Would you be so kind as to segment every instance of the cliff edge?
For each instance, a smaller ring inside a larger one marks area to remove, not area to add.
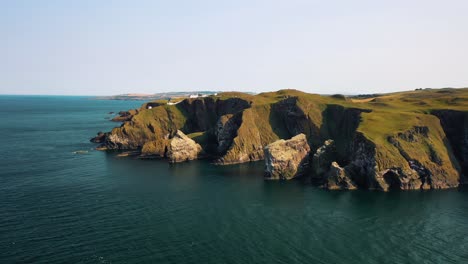
[[[316,95],[293,90],[283,90],[255,95],[233,92],[197,98],[187,98],[174,105],[161,102],[150,102],[135,110],[122,112],[122,125],[106,133],[101,133],[91,141],[101,144],[99,149],[139,151],[141,156],[167,158],[173,161],[194,159],[200,157],[199,153],[219,164],[232,164],[266,159],[268,164],[275,155],[271,148],[264,148],[279,140],[286,140],[302,134],[310,150],[306,156],[310,162],[303,166],[301,175],[310,178],[312,182],[329,189],[351,189],[358,188],[384,190],[443,189],[456,187],[461,183],[465,183],[468,165],[468,88],[460,89],[429,89],[378,95],[365,95],[353,97]],[[272,178],[287,179],[295,176],[285,171],[284,175],[271,171]],[[170,151],[172,145],[181,153],[185,153],[183,158],[176,158]],[[298,158],[291,154],[291,159],[282,163],[296,162]],[[182,144],[176,143],[182,138]]]

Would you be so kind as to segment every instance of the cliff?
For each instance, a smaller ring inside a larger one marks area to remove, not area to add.
[[[310,148],[307,142],[307,138],[304,134],[300,134],[288,140],[279,140],[270,144],[264,148],[265,161],[266,165],[265,177],[268,179],[275,179],[288,180],[297,177],[302,176],[307,169],[309,162],[309,156]]]
[[[159,102],[150,102],[133,111],[126,111],[122,125],[107,133],[101,133],[93,141],[101,143],[100,148],[139,151],[142,156],[168,157],[168,147],[179,131],[201,146],[202,156],[211,159],[218,164],[231,164],[265,159],[264,148],[277,140],[290,138],[303,133],[310,148],[310,163],[303,174],[317,184],[330,189],[345,189],[360,188],[384,190],[397,189],[405,190],[453,188],[464,182],[468,164],[468,89],[428,89],[415,91],[347,98],[343,96],[323,96],[292,90],[285,90],[254,95],[233,92],[193,99],[186,99],[174,106]],[[327,139],[334,145],[327,151]]]

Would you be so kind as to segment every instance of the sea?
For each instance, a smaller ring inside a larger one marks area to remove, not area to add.
[[[278,182],[263,180],[264,162],[224,166],[215,165],[207,161],[194,161],[171,165],[163,160],[144,160],[131,157],[120,157],[117,152],[97,151],[89,139],[100,131],[107,131],[121,124],[109,121],[114,112],[140,107],[142,101],[95,100],[90,97],[46,96],[6,96],[0,98],[0,263],[285,263],[468,263],[468,192],[466,188],[431,191],[393,191],[388,193],[364,190],[352,191],[327,191],[299,181]]]

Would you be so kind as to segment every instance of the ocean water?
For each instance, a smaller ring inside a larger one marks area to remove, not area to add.
[[[285,182],[262,181],[262,162],[228,166],[215,166],[203,160],[173,165],[158,160],[141,160],[93,150],[95,145],[87,141],[99,131],[106,131],[119,124],[109,122],[109,112],[138,107],[142,102],[122,101],[98,101],[83,97],[0,96],[0,263],[468,263],[468,193],[467,189],[439,191],[382,193],[368,191],[330,192],[295,181]]]

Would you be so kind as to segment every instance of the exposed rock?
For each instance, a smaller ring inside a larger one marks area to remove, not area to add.
[[[330,168],[326,176],[326,181],[324,187],[330,190],[354,190],[358,188],[356,186],[349,176],[344,168],[340,167],[337,162],[332,162],[330,166]]]
[[[317,149],[312,158],[312,178],[319,180],[323,179],[325,175],[329,170],[332,163],[336,158],[336,150],[335,145],[333,140],[330,139],[325,141],[321,147]]]
[[[319,120],[315,120],[313,119],[320,115],[320,112],[305,113],[301,103],[303,102],[299,98],[285,95],[283,100],[276,103],[271,106],[272,113],[271,118],[277,120],[276,122],[282,123],[282,129],[278,129],[276,132],[282,138],[288,138],[298,134],[304,133],[308,139],[310,144],[315,146],[321,143],[320,136],[320,130],[317,124]]]
[[[427,138],[429,130],[428,127],[424,126],[416,126],[412,129],[408,130],[407,131],[398,133],[398,137],[408,142],[415,143],[413,142],[418,142],[418,135],[420,135]]]
[[[432,131],[426,126],[415,126],[407,131],[397,133],[396,136],[389,137],[388,141],[397,148],[400,154],[407,162],[407,166],[395,167],[388,170],[381,171],[380,173],[389,186],[388,188],[405,190],[420,189],[443,189],[456,187],[459,183],[458,172],[453,168],[458,166],[457,161],[453,165],[446,153],[444,158],[443,153],[435,150],[434,143],[429,137],[431,133],[441,133],[440,137],[445,137],[442,131]]]
[[[398,167],[393,166],[389,168],[384,167],[387,161],[376,158],[383,154],[377,152],[376,145],[360,133],[357,133],[354,148],[354,154],[351,163],[345,167],[346,171],[350,173],[352,179],[358,186],[376,190],[389,191],[390,189],[407,190],[414,190],[423,188],[428,181],[428,174],[419,174],[415,170],[416,167],[411,167],[411,164],[416,164],[406,152],[400,151],[400,158],[404,162]],[[411,143],[421,144],[419,140],[413,132],[404,132],[403,134],[412,136],[401,138],[402,133],[398,133],[396,137],[387,138],[393,145],[401,147],[401,144],[398,139]]]
[[[130,110],[128,111],[121,111],[118,113],[119,115],[111,119],[111,121],[118,122],[123,122],[131,120],[133,116],[137,114],[138,112],[138,110]]]
[[[106,146],[113,146],[109,148],[112,149],[125,149],[127,148],[122,146],[127,146],[129,142],[129,139],[125,137],[121,136],[117,134],[112,133],[107,137],[106,138]]]
[[[96,150],[103,151],[108,150],[108,148],[104,145],[102,144],[95,148]]]
[[[355,137],[353,141],[351,162],[347,166],[346,164],[346,169],[355,183],[359,186],[362,186],[369,189],[388,190],[388,185],[378,173],[378,168],[376,160],[376,147],[374,143],[366,138],[363,134],[358,132]]]
[[[302,175],[307,167],[308,163],[310,149],[305,134],[300,134],[288,140],[279,140],[270,144],[264,149],[265,155],[265,162],[266,166],[265,175],[266,179],[275,179],[288,180]]]
[[[158,140],[150,141],[146,142],[141,150],[141,156],[145,158],[152,157],[165,157],[169,147],[170,141],[171,140],[165,139],[160,139],[162,140]]]
[[[257,124],[259,123],[257,114],[251,109],[246,109],[235,118],[239,118],[241,124],[237,130],[230,146],[226,152],[221,158],[217,160],[217,164],[232,164],[255,161],[264,159],[264,153],[263,148],[273,141],[266,141],[265,134],[261,134]]]
[[[191,139],[185,135],[182,131],[178,130],[170,142],[168,150],[166,155],[169,159],[171,163],[180,162],[197,159],[198,155],[202,150],[201,146]]]
[[[427,181],[429,177],[424,175],[422,179],[415,171],[411,170],[404,170],[400,168],[392,168],[379,172],[380,177],[384,180],[387,186],[386,191],[391,189],[404,190],[408,190],[427,189],[431,187]]]
[[[402,190],[452,188],[459,185],[462,172],[468,172],[468,89],[457,89],[448,94],[436,94],[438,90],[394,94],[379,97],[368,103],[357,97],[344,101],[341,96],[327,97],[290,90],[252,95],[233,92],[205,98],[186,99],[175,105],[160,104],[151,102],[136,110],[119,113],[123,124],[105,135],[99,134],[94,140],[104,149],[114,149],[122,151],[139,151],[143,157],[168,157],[174,161],[201,158],[198,154],[183,154],[179,160],[177,152],[184,152],[185,147],[172,147],[180,138],[177,131],[183,131],[203,147],[204,157],[214,158],[218,164],[242,163],[270,158],[270,178],[285,179],[299,175],[300,170],[310,172],[318,184],[327,184],[329,177],[339,187],[341,179],[349,179],[357,188],[385,190],[398,189]],[[315,150],[310,167],[301,166],[296,172],[286,169],[297,165],[283,159],[272,163],[271,159],[287,155],[288,151],[266,157],[265,147],[281,138],[288,138],[304,133],[308,144]],[[331,167],[333,160],[343,167]],[[198,153],[198,148],[189,147],[193,152]],[[272,164],[282,164],[273,170]],[[390,108],[377,107],[384,105]]]
[[[100,132],[98,132],[96,137],[92,137],[94,138],[90,139],[90,142],[97,143],[104,143],[106,139],[106,133]]]
[[[462,178],[463,182],[468,184],[468,111],[439,110],[431,112],[435,115],[440,119],[441,124],[448,139],[449,147],[453,149],[454,156],[456,157],[460,164],[462,172],[464,177]]]
[[[217,152],[221,154],[225,153],[230,146],[231,146],[232,142],[236,135],[237,130],[239,127],[240,119],[236,115],[235,117],[231,114],[227,114],[220,117],[216,125],[215,133],[218,145],[217,146]]]
[[[344,164],[349,162],[352,154],[354,151],[354,146],[356,131],[361,121],[361,113],[371,113],[370,109],[347,108],[340,105],[332,104],[333,105],[328,105],[322,113],[322,117],[323,119],[321,129],[321,138],[334,140],[334,144],[337,156],[334,160],[340,161],[340,163]],[[330,164],[326,165],[328,169]],[[323,141],[319,143],[322,145]]]

